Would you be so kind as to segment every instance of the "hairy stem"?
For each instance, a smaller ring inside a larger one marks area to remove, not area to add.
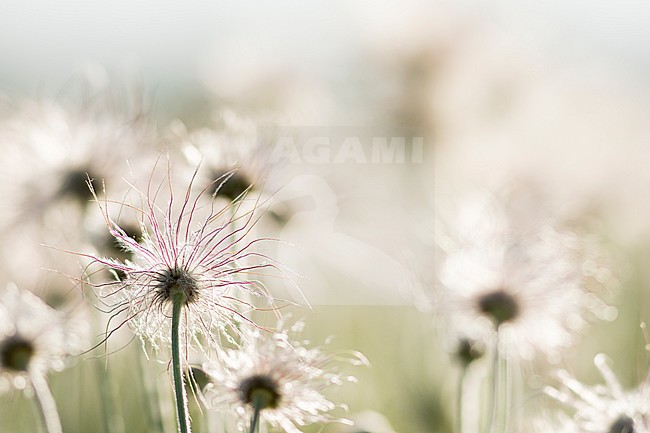
[[[179,294],[173,297],[172,328],[172,359],[173,379],[175,395],[179,433],[191,433],[188,407],[188,400],[183,377],[180,353],[180,327],[181,313],[183,305],[183,296]]]
[[[54,399],[44,376],[38,372],[32,372],[30,376],[35,395],[35,402],[47,433],[62,433],[61,423]]]

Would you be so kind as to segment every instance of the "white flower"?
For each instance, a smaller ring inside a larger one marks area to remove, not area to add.
[[[597,312],[606,308],[601,300],[587,290],[586,281],[591,278],[597,279],[600,270],[596,262],[592,261],[585,246],[575,234],[556,231],[548,221],[538,221],[522,225],[511,220],[503,207],[499,208],[497,203],[489,202],[489,207],[480,207],[470,224],[458,230],[454,244],[447,245],[446,256],[437,274],[443,287],[434,302],[436,310],[446,318],[453,334],[490,342],[495,340],[498,331],[500,347],[507,355],[527,360],[544,353],[550,361],[556,361],[561,349],[573,345],[578,333],[587,323],[586,316],[589,311]]]
[[[58,371],[63,369],[66,356],[80,351],[83,332],[82,323],[69,321],[63,313],[52,309],[32,293],[19,289],[12,284],[0,291],[0,393],[11,388],[26,389],[33,374],[42,377],[49,371]]]
[[[289,202],[278,199],[276,193],[281,190],[297,172],[293,166],[287,162],[289,156],[276,154],[279,137],[279,132],[276,126],[267,126],[249,117],[242,116],[230,110],[223,110],[218,113],[210,126],[190,130],[179,120],[172,121],[168,129],[168,139],[182,154],[188,168],[193,170],[199,164],[203,167],[195,182],[200,188],[209,185],[206,192],[226,201],[242,201],[244,206],[254,205],[256,200],[269,201],[269,208],[261,223],[273,223],[263,232],[277,231],[277,225],[285,224],[295,210]]]
[[[224,351],[222,359],[203,366],[213,381],[204,391],[207,402],[211,408],[219,410],[232,410],[239,418],[239,428],[243,429],[250,421],[255,411],[255,404],[260,409],[260,420],[289,433],[300,433],[299,427],[314,423],[333,422],[349,422],[331,413],[339,406],[327,399],[323,393],[329,387],[342,384],[346,380],[350,381],[355,379],[343,375],[336,370],[337,356],[329,354],[318,348],[308,348],[305,343],[291,341],[288,330],[271,335],[264,331],[256,330],[245,334],[246,341],[241,349]],[[360,354],[354,354],[348,361],[362,363],[366,360]],[[300,322],[292,327],[291,331],[296,332],[304,325]]]
[[[559,376],[564,386],[560,390],[550,387],[545,390],[547,394],[569,407],[574,413],[573,419],[581,432],[588,433],[646,433],[650,431],[650,388],[647,381],[634,390],[626,391],[608,366],[604,354],[598,354],[593,361],[605,380],[605,385],[588,386],[581,383],[565,371],[560,371]]]
[[[29,279],[24,276],[37,276],[38,272],[27,273],[15,271],[36,264],[36,268],[53,268],[62,262],[51,249],[43,248],[42,244],[67,249],[80,249],[86,239],[87,229],[86,218],[92,196],[86,182],[89,177],[100,190],[103,179],[114,185],[114,180],[134,178],[129,163],[140,169],[155,139],[151,126],[146,120],[139,101],[125,101],[132,96],[110,89],[84,89],[90,94],[70,102],[45,100],[37,101],[28,100],[17,102],[10,116],[0,120],[0,144],[3,154],[0,164],[0,234],[5,247],[0,250],[12,281],[36,286],[37,278]]]
[[[180,335],[187,345],[192,342],[203,348],[197,337],[204,337],[203,343],[215,343],[213,347],[219,347],[219,336],[228,336],[227,329],[237,332],[236,323],[245,322],[253,324],[247,313],[258,308],[255,304],[259,300],[263,308],[273,308],[273,298],[259,279],[271,270],[279,268],[274,261],[254,249],[262,242],[269,239],[249,238],[249,233],[257,217],[254,210],[237,216],[230,207],[215,209],[215,203],[201,192],[193,193],[191,182],[177,204],[170,173],[157,187],[149,184],[146,191],[138,191],[140,197],[132,203],[122,203],[123,207],[138,214],[141,238],[135,239],[109,215],[106,202],[98,201],[110,233],[130,257],[122,260],[88,255],[95,262],[114,270],[117,274],[113,280],[105,282],[89,281],[114,317],[110,320],[118,322],[109,329],[114,330],[127,323],[143,338],[150,341],[157,348],[159,342],[170,342],[173,300],[179,298],[182,305]],[[160,188],[169,187],[169,196],[164,198]],[[123,320],[116,317],[121,313],[125,313]]]
[[[250,190],[259,190],[266,179],[269,169],[267,162],[271,148],[265,140],[262,130],[249,118],[241,117],[231,111],[222,111],[212,126],[190,130],[179,120],[172,122],[168,130],[172,141],[178,146],[191,167],[202,164],[204,168],[197,182],[200,187],[211,185],[208,192],[229,201],[240,199]]]
[[[15,192],[12,205],[3,210],[1,222],[5,225],[52,218],[53,209],[68,203],[84,210],[93,198],[85,182],[88,177],[98,183],[103,179],[130,178],[130,169],[126,162],[130,160],[137,165],[137,160],[145,149],[151,149],[154,140],[152,128],[148,123],[140,106],[129,107],[130,102],[120,101],[114,91],[108,89],[92,95],[86,101],[77,101],[72,107],[56,101],[22,101],[14,110],[14,115],[0,122],[0,138],[4,152],[2,176],[7,176],[3,186],[7,192]],[[68,222],[71,205],[65,208]]]

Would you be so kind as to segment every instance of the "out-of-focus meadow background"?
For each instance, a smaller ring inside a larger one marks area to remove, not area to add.
[[[604,297],[619,311],[614,320],[592,325],[579,345],[566,354],[561,364],[588,383],[599,380],[591,359],[598,352],[606,353],[624,385],[635,386],[645,375],[649,358],[640,323],[648,319],[650,234],[650,4],[641,0],[552,2],[424,1],[274,2],[31,1],[4,0],[0,6],[0,93],[8,100],[57,98],[82,77],[100,87],[105,82],[141,89],[148,103],[148,114],[161,129],[178,118],[190,128],[208,125],[217,110],[228,108],[304,138],[329,137],[330,157],[317,163],[289,162],[282,191],[299,206],[274,235],[297,246],[278,248],[277,258],[302,276],[297,280],[311,306],[291,312],[307,320],[306,337],[318,344],[332,335],[331,350],[355,349],[367,355],[372,367],[349,369],[360,381],[337,390],[331,398],[349,405],[349,417],[369,423],[360,431],[334,424],[324,427],[324,432],[423,433],[450,431],[457,367],[446,352],[445,333],[434,314],[418,305],[420,292],[435,281],[435,221],[441,208],[477,192],[510,188],[531,190],[543,198],[545,212],[601,239],[612,258],[610,267],[620,284]],[[68,370],[49,376],[66,433],[102,431],[95,370],[97,352],[79,357]],[[139,365],[141,347],[137,339],[110,357],[112,380],[110,392],[119,397],[114,419],[127,433],[147,431],[141,368],[157,370],[162,394],[170,393],[164,364]],[[368,154],[336,157],[345,137],[357,137],[364,146],[371,137],[406,137],[405,158],[374,163]],[[15,392],[0,396],[0,433],[37,431],[38,422],[28,399]],[[421,157],[415,144],[414,137],[422,137]],[[544,403],[531,397],[528,410]],[[547,380],[537,375],[530,388]],[[173,420],[171,402],[165,416]],[[321,431],[320,425],[304,431]]]

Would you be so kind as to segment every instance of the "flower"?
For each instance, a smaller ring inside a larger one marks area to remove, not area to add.
[[[172,121],[168,129],[168,138],[182,154],[188,168],[192,169],[200,164],[204,167],[197,180],[199,187],[209,185],[205,192],[230,202],[244,200],[253,203],[260,197],[264,200],[274,198],[266,215],[272,217],[273,231],[277,228],[275,224],[284,224],[291,217],[292,209],[289,203],[277,200],[276,192],[282,189],[295,172],[274,153],[278,131],[275,127],[263,127],[251,118],[242,116],[230,110],[223,110],[217,114],[211,126],[190,130],[179,120]]]
[[[0,121],[0,135],[3,146],[3,174],[9,182],[3,187],[12,193],[13,205],[3,210],[1,222],[3,226],[35,220],[51,220],[56,209],[63,207],[67,216],[63,221],[69,221],[72,209],[76,208],[75,214],[85,210],[92,198],[85,181],[89,178],[97,182],[101,179],[118,179],[129,176],[130,168],[126,163],[127,159],[136,164],[143,151],[151,149],[155,139],[153,132],[139,101],[129,101],[130,95],[123,100],[113,89],[86,89],[92,94],[72,105],[57,101],[23,101],[15,107],[13,115]]]
[[[173,142],[178,146],[192,168],[201,163],[208,169],[202,171],[198,184],[202,186],[211,185],[207,192],[230,201],[241,199],[249,190],[259,189],[267,174],[267,167],[266,160],[271,149],[263,140],[258,126],[250,119],[239,116],[231,111],[223,111],[216,120],[214,128],[206,127],[191,131],[179,120],[172,122],[169,128],[169,133]]]
[[[481,341],[495,341],[498,335],[499,347],[509,356],[530,360],[538,354],[545,354],[549,361],[557,362],[562,349],[574,344],[577,333],[586,326],[588,313],[607,313],[605,304],[587,286],[589,281],[603,279],[601,269],[592,250],[575,234],[555,229],[551,220],[527,221],[523,224],[509,213],[510,209],[497,201],[490,201],[481,205],[473,215],[471,223],[461,227],[454,242],[448,242],[438,276],[442,289],[433,303],[436,310],[444,316],[453,334]]]
[[[142,208],[134,203],[118,203],[124,209],[138,214],[140,238],[135,239],[109,215],[108,206],[114,203],[97,199],[109,232],[130,257],[122,260],[85,254],[96,263],[114,270],[116,275],[113,280],[96,282],[88,277],[88,283],[93,286],[113,314],[112,321],[120,313],[126,313],[126,318],[111,329],[115,330],[127,322],[138,335],[158,348],[160,342],[170,343],[173,304],[177,301],[181,303],[180,335],[186,343],[195,342],[202,348],[205,342],[218,343],[215,339],[222,335],[230,339],[227,329],[238,332],[237,323],[253,323],[247,314],[256,308],[254,299],[260,299],[264,308],[273,309],[274,299],[259,279],[267,269],[281,269],[276,263],[262,253],[252,250],[259,244],[270,239],[262,238],[249,239],[249,233],[257,218],[255,209],[240,215],[230,206],[216,210],[214,200],[207,200],[203,190],[193,195],[191,181],[178,206],[171,175],[168,171],[161,184],[155,187],[151,178],[146,191],[137,191]],[[169,196],[163,200],[161,190],[165,183],[169,188]],[[158,204],[166,201],[166,207]],[[89,184],[94,195],[96,190]]]
[[[203,366],[213,381],[203,390],[209,407],[218,410],[231,410],[238,416],[240,430],[253,417],[257,407],[260,412],[260,419],[288,433],[300,433],[299,427],[314,423],[331,422],[350,423],[344,419],[336,417],[332,413],[338,406],[322,394],[329,387],[342,384],[344,380],[355,381],[353,377],[347,377],[335,370],[335,362],[339,358],[318,348],[308,348],[305,343],[291,341],[289,331],[285,330],[269,335],[256,329],[247,333],[243,348],[225,350],[222,359]],[[356,354],[349,360],[357,364],[366,362],[362,355]],[[303,329],[304,322],[298,322],[289,330],[296,333]]]
[[[485,349],[480,341],[473,340],[469,338],[456,338],[455,345],[451,351],[455,357],[456,360],[466,369],[470,364],[484,356]]]
[[[624,391],[619,381],[607,364],[605,355],[599,353],[594,359],[594,363],[600,372],[605,381],[604,385],[587,386],[581,383],[564,370],[559,371],[559,377],[564,386],[561,390],[547,386],[546,393],[574,411],[573,419],[580,431],[587,433],[645,433],[650,431],[650,388],[647,380],[636,389],[629,391]]]
[[[79,323],[69,322],[64,314],[49,307],[36,296],[27,291],[18,289],[15,285],[9,285],[0,292],[0,393],[12,388],[19,389],[26,389],[33,376],[43,377],[50,371],[58,371],[63,369],[66,356],[75,353],[80,350],[83,339]]]
[[[86,184],[89,177],[98,187],[105,178],[111,185],[115,179],[132,178],[133,174],[127,160],[135,167],[140,167],[155,141],[155,137],[138,98],[126,92],[118,92],[113,88],[98,88],[82,85],[85,96],[68,101],[58,100],[27,100],[17,102],[10,115],[0,120],[0,144],[3,154],[0,164],[0,233],[4,246],[12,244],[12,248],[0,248],[0,253],[7,266],[10,280],[33,288],[38,282],[38,278],[24,278],[40,276],[38,272],[27,273],[17,271],[28,267],[51,268],[59,265],[61,260],[51,249],[43,248],[42,244],[69,249],[79,249],[87,240],[87,218],[92,196]]]

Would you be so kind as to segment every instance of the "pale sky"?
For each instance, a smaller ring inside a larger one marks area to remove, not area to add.
[[[191,86],[197,79],[199,66],[205,58],[232,41],[246,41],[268,55],[292,60],[304,68],[336,74],[337,62],[344,62],[350,55],[350,35],[354,33],[363,7],[408,7],[408,3],[395,0],[366,1],[233,1],[196,0],[189,2],[162,0],[115,0],[111,1],[85,0],[3,0],[0,4],[0,89],[11,94],[51,86],[58,87],[87,61],[99,62],[110,68],[130,67],[140,71],[145,80],[165,93],[165,86]],[[449,4],[475,15],[483,16],[495,27],[552,60],[579,67],[585,66],[646,86],[645,78],[650,72],[650,2],[646,0],[576,0],[570,1],[460,0]]]

